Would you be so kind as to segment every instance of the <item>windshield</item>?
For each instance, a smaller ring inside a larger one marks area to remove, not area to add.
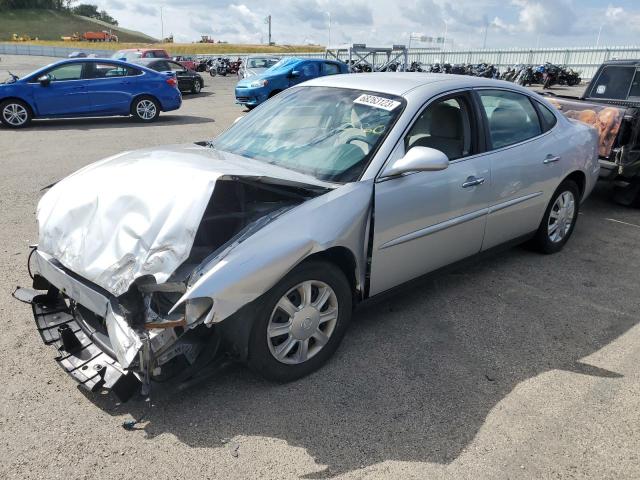
[[[247,68],[269,68],[275,65],[280,59],[274,58],[249,58],[247,62]]]
[[[214,148],[283,167],[313,176],[323,181],[347,182],[356,180],[365,169],[370,158],[381,143],[404,107],[403,98],[385,94],[348,89],[325,87],[299,87],[284,91],[238,122],[211,143]]]
[[[284,58],[278,61],[271,66],[265,73],[274,71],[279,69],[288,64],[297,62],[299,59],[291,57],[287,58]]]

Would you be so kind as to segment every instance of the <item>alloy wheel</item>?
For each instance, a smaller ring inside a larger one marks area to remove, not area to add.
[[[157,110],[155,105],[153,101],[146,99],[144,99],[137,103],[136,110],[138,116],[144,120],[149,120],[153,119],[156,115]]]
[[[194,83],[194,93],[198,94],[199,93],[200,93],[202,86],[199,80],[196,80]]]
[[[550,240],[555,243],[561,242],[570,231],[574,221],[575,211],[575,197],[571,191],[563,191],[556,199],[549,214],[547,233]]]
[[[19,104],[15,103],[10,103],[4,106],[2,113],[3,117],[6,122],[13,126],[17,127],[23,125],[28,119],[28,113],[25,107]]]
[[[335,329],[338,318],[338,301],[334,290],[324,282],[313,280],[309,280],[298,284],[280,298],[273,310],[267,328],[267,340],[269,349],[274,358],[285,364],[301,364],[320,352],[328,342]]]

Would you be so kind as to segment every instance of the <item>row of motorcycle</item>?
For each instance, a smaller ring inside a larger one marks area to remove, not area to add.
[[[229,74],[237,74],[242,64],[242,59],[238,58],[236,61],[232,61],[227,57],[219,57],[217,58],[202,58],[196,61],[195,70],[198,72],[206,72],[210,74],[210,76],[215,77],[216,75],[225,76]]]
[[[444,73],[500,79],[516,83],[523,86],[535,84],[543,84],[543,89],[547,89],[554,85],[560,85],[575,86],[581,83],[580,73],[572,69],[552,64],[548,62],[541,65],[532,65],[518,64],[508,68],[502,74],[494,65],[485,63],[475,64],[459,64],[439,63],[424,65],[419,62],[413,62],[406,71],[419,72]]]
[[[572,69],[548,63],[545,64],[536,66],[530,65],[516,65],[508,69],[502,74],[501,79],[517,83],[524,86],[535,84],[543,84],[543,89],[547,89],[555,84],[571,86],[579,85],[581,81],[580,73]]]

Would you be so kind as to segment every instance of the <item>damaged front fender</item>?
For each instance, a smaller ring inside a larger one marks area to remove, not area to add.
[[[310,200],[282,214],[244,240],[236,243],[196,270],[190,279],[187,291],[175,305],[174,309],[191,299],[210,297],[213,301],[213,307],[204,320],[206,324],[219,322],[225,319],[272,288],[283,276],[309,256],[336,247],[344,247],[354,255],[356,287],[359,291],[363,291],[366,266],[366,240],[370,217],[373,182],[356,182],[343,186],[323,195]]]

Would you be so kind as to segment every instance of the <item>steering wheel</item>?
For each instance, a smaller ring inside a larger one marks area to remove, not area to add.
[[[350,138],[344,143],[349,144],[353,141],[361,141],[365,143],[371,147],[375,147],[375,141],[372,139],[367,138],[366,136],[358,135]]]

